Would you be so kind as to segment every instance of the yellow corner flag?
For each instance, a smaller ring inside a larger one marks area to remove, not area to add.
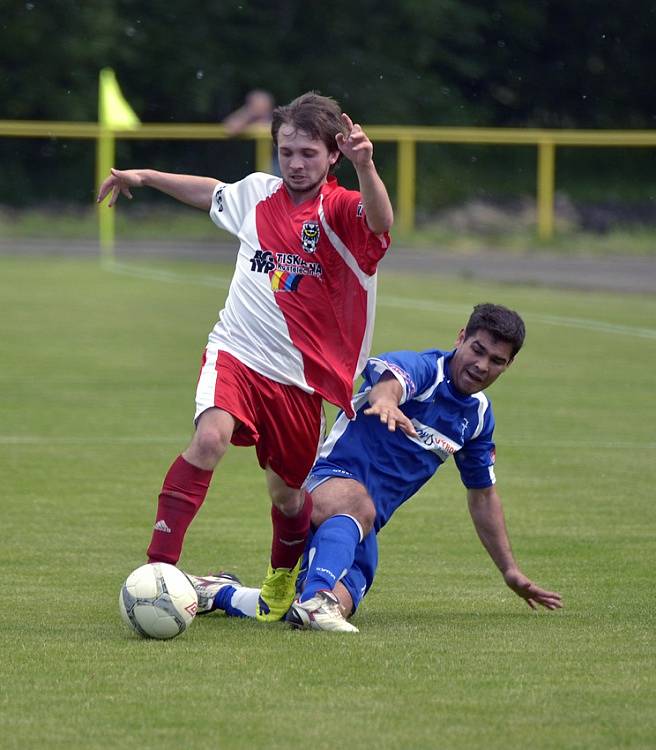
[[[115,131],[135,129],[140,125],[139,119],[122,94],[113,69],[105,68],[100,71],[99,78],[98,117],[101,128],[97,143],[96,170],[97,186],[105,179],[114,163],[115,153]],[[114,265],[114,244],[115,236],[114,211],[108,209],[106,205],[98,204],[99,236],[101,251],[101,262],[106,265]]]
[[[139,119],[126,100],[121,91],[112,68],[105,68],[100,71],[99,86],[99,124],[115,129],[132,129],[140,124]]]

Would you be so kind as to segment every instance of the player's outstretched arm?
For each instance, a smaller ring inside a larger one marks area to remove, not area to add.
[[[522,573],[514,560],[506,528],[502,505],[496,490],[494,486],[482,489],[468,489],[468,502],[470,514],[480,539],[488,553],[502,574],[507,585],[533,609],[540,605],[551,610],[563,607],[560,593],[544,590],[535,584]]]
[[[398,428],[408,435],[416,437],[417,433],[412,422],[401,410],[399,406],[403,393],[402,386],[391,373],[386,372],[382,375],[380,380],[372,387],[369,393],[369,400],[370,406],[364,410],[364,415],[377,415],[382,423],[387,425],[389,431],[393,432]]]
[[[368,226],[376,234],[381,234],[390,230],[393,223],[393,209],[385,186],[377,172],[373,160],[373,145],[360,125],[352,122],[348,115],[344,113],[342,117],[349,130],[348,137],[339,132],[336,136],[337,144],[344,156],[352,162],[358,176],[360,192]]]
[[[204,210],[209,211],[214,190],[219,181],[213,178],[206,177],[159,172],[155,170],[145,169],[119,170],[112,168],[109,176],[104,180],[99,189],[97,202],[101,202],[110,194],[108,206],[113,207],[121,194],[132,200],[132,188],[151,187],[165,193],[186,204]]]

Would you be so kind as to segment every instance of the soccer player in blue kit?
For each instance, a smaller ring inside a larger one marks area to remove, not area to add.
[[[489,399],[483,393],[509,366],[524,342],[525,328],[520,315],[500,305],[477,304],[465,328],[458,333],[455,350],[397,351],[370,358],[363,372],[363,384],[353,400],[356,419],[352,421],[340,412],[305,485],[313,500],[313,525],[316,529],[306,548],[295,600],[286,618],[294,627],[343,632],[359,632],[349,620],[373,582],[378,561],[377,536],[399,506],[414,495],[452,454],[466,489],[470,514],[481,542],[500,571],[506,584],[532,608],[539,604],[551,610],[562,607],[561,594],[542,589],[521,572],[512,554],[500,499],[495,487],[494,417]],[[199,595],[199,612],[222,609],[230,615],[254,616],[258,590],[245,588],[232,575],[221,573],[216,576],[190,577]]]

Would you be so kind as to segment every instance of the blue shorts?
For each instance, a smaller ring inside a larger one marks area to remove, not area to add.
[[[346,587],[353,601],[353,612],[355,612],[362,599],[369,590],[373,582],[378,563],[378,547],[375,529],[373,530],[356,546],[354,561],[349,571],[340,581]],[[336,472],[316,474],[310,475],[305,485],[306,490],[311,493],[318,485],[332,477],[343,478],[350,478],[360,481],[356,476],[348,476],[347,472]],[[308,568],[308,554],[312,544],[312,536],[307,542],[297,582],[297,595],[302,592]]]

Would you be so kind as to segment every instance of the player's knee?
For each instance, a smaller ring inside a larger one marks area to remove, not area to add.
[[[373,528],[376,516],[376,509],[371,499],[368,495],[361,498],[353,513],[362,527],[363,535],[366,536]]]
[[[218,463],[225,453],[229,445],[230,438],[219,430],[213,427],[206,427],[197,431],[193,439],[188,452],[199,462],[199,465],[210,465],[214,466]]]
[[[269,492],[272,503],[275,506],[286,516],[291,517],[295,516],[299,513],[303,506],[304,495],[297,489],[286,487],[275,487],[269,486]]]
[[[348,491],[333,492],[330,489],[326,492],[317,491],[312,494],[313,502],[312,524],[317,527],[331,516],[343,514],[353,516],[361,526],[365,537],[373,527],[376,515],[376,511],[373,501],[363,487],[357,487],[353,483],[348,485]],[[340,490],[347,486],[341,485]]]

